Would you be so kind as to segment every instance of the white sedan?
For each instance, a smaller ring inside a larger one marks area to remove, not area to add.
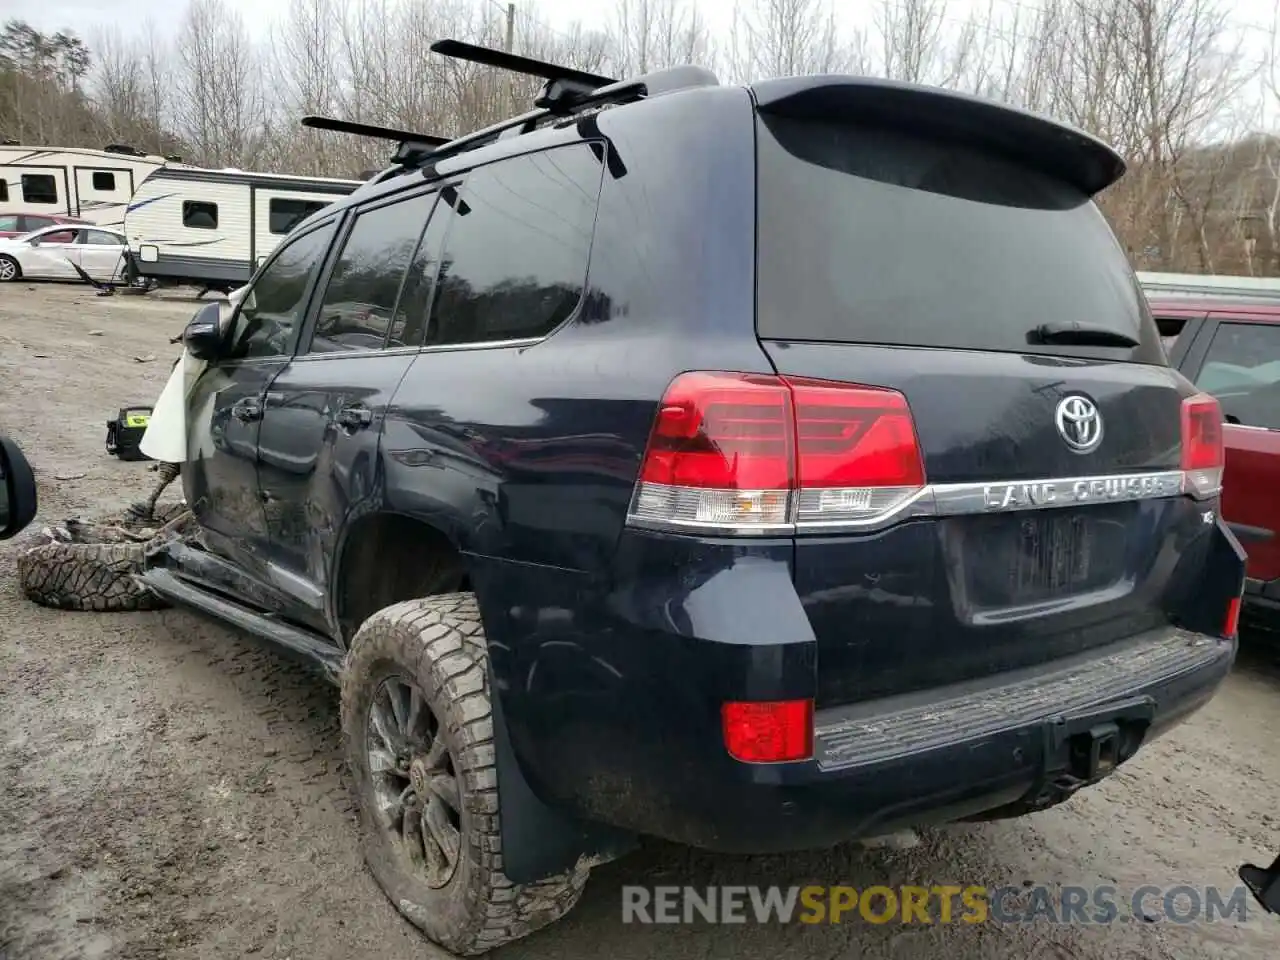
[[[75,268],[79,267],[95,280],[110,281],[119,277],[124,265],[124,253],[127,248],[125,235],[113,229],[104,227],[85,227],[62,224],[45,227],[13,238],[0,238],[0,282],[29,278],[81,280]]]

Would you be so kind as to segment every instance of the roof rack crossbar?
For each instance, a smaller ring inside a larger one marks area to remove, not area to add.
[[[302,118],[301,125],[313,129],[345,133],[377,139],[412,144],[433,149],[449,142],[448,138],[381,126],[315,115],[307,115]]]
[[[591,96],[578,101],[571,109],[561,111],[539,108],[481,129],[451,141],[433,151],[425,158],[434,162],[489,144],[507,131],[529,125],[536,125],[538,121],[551,118],[561,120],[570,118],[577,113],[616,102],[631,100],[645,96],[646,90],[645,85],[638,81],[626,81],[596,90]]]
[[[443,39],[431,44],[432,51],[451,57],[539,77],[547,81],[535,101],[535,109],[450,140],[424,137],[406,132],[316,117],[303,118],[303,125],[338,130],[400,141],[400,146],[391,160],[391,168],[378,175],[379,181],[393,175],[396,169],[435,163],[489,144],[503,136],[528,132],[541,126],[543,121],[562,122],[587,111],[692,87],[719,85],[719,79],[709,70],[695,65],[677,65],[625,80],[617,80],[451,39]]]
[[[432,51],[454,59],[462,60],[541,78],[548,81],[565,81],[574,85],[593,89],[615,84],[615,79],[499,50],[452,39],[442,39],[430,45]]]

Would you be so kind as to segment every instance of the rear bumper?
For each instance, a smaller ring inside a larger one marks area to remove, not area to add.
[[[666,815],[629,826],[679,842],[724,852],[761,853],[818,848],[899,828],[1045,808],[1071,795],[1054,786],[1071,768],[1072,735],[1112,719],[1137,723],[1137,733],[1122,760],[1208,702],[1228,673],[1236,655],[1236,643],[1171,629],[1138,637],[1104,650],[981,683],[931,690],[926,697],[886,699],[845,710],[823,711],[818,715],[813,762],[756,767],[739,765],[731,778],[696,777],[700,801],[677,817]]]
[[[912,694],[870,695],[817,711],[814,758],[799,763],[745,764],[731,759],[724,747],[719,708],[727,701],[812,698],[822,667],[807,608],[793,585],[791,542],[699,541],[696,562],[688,562],[686,543],[660,538],[624,538],[605,590],[595,577],[472,555],[472,577],[484,619],[495,686],[522,776],[540,802],[577,819],[713,850],[753,854],[817,848],[897,828],[1040,808],[1070,795],[1071,754],[1082,730],[1122,720],[1126,746],[1120,761],[1211,699],[1233,664],[1237,644],[1211,636],[1230,597],[1240,595],[1244,559],[1229,534],[1213,539],[1214,553],[1182,552],[1197,569],[1195,600],[1185,610],[1208,635],[1163,626],[1111,644],[958,682],[931,683]],[[933,657],[946,657],[946,639],[940,636]]]

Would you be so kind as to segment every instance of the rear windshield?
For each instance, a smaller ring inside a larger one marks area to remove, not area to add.
[[[759,134],[758,189],[758,332],[763,338],[869,343],[1035,353],[1166,364],[1157,331],[1125,257],[1099,210],[1084,194],[1065,183],[970,146],[939,142],[911,133],[874,126],[762,116]],[[1041,343],[1038,326],[1076,323],[1117,331],[1139,341],[1139,347]]]

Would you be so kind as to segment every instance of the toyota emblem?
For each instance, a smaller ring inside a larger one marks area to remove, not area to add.
[[[1103,437],[1103,422],[1099,411],[1094,402],[1084,396],[1074,395],[1062,399],[1057,406],[1055,414],[1055,421],[1058,432],[1071,450],[1078,453],[1088,453],[1097,448]]]

